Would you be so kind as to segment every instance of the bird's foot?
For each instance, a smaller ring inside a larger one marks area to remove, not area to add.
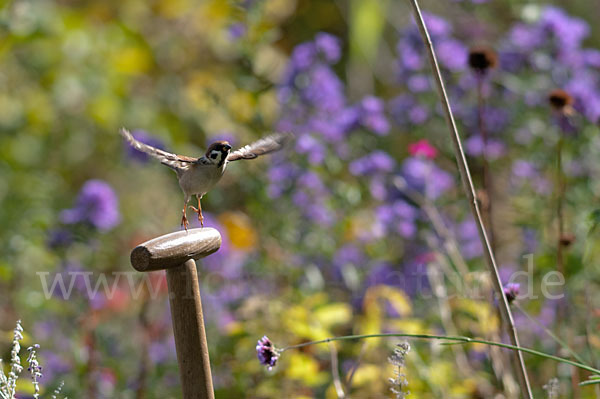
[[[187,219],[185,212],[182,217],[181,224],[185,229],[187,232],[189,224],[189,223]]]
[[[198,214],[198,219],[201,225],[202,228],[203,226],[203,221],[204,219],[202,214],[202,210],[193,206],[190,205],[190,208],[195,212]]]

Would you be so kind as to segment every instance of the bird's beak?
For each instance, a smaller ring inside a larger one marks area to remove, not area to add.
[[[224,147],[226,151],[227,150],[228,151],[232,149],[232,147],[228,144],[227,143]]]

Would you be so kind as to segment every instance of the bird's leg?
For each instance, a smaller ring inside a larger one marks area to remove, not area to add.
[[[189,223],[186,216],[186,212],[187,206],[189,202],[190,198],[186,196],[183,209],[182,212],[182,216],[181,225],[185,228],[186,232],[189,224]]]
[[[202,228],[203,226],[203,221],[204,219],[202,214],[201,203],[201,196],[197,195],[198,204],[198,208],[196,208],[192,206],[190,206],[198,215],[198,219],[200,222]]]

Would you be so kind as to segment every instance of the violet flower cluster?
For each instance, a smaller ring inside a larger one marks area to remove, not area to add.
[[[106,233],[116,227],[121,221],[118,197],[115,191],[107,182],[97,179],[91,179],[84,183],[78,194],[73,207],[60,212],[59,217],[60,224],[50,229],[47,235],[47,246],[53,249],[67,248],[77,240],[83,238],[79,231],[81,227],[90,227],[92,232]]]
[[[597,123],[600,117],[600,76],[598,72],[600,65],[600,50],[583,47],[583,41],[590,34],[590,29],[587,23],[581,19],[569,16],[564,10],[550,5],[542,9],[539,19],[532,23],[516,23],[502,42],[500,49],[500,62],[504,69],[513,73],[529,71],[535,74],[548,74],[556,87],[561,87],[574,97],[574,108],[583,115],[592,123]],[[545,96],[540,96],[530,92],[526,96],[530,105],[539,105],[545,101]]]
[[[421,208],[422,200],[436,206],[466,261],[479,259],[483,253],[475,221],[466,214],[446,210],[443,205],[462,194],[446,134],[435,129],[442,116],[430,74],[426,53],[417,26],[413,24],[400,32],[397,47],[397,95],[388,99],[371,94],[354,103],[347,99],[344,84],[334,68],[340,57],[340,40],[328,34],[320,34],[312,41],[300,44],[294,49],[284,78],[278,90],[282,111],[277,128],[297,133],[296,152],[301,156],[284,160],[280,158],[270,167],[268,195],[279,201],[287,195],[302,215],[301,223],[328,228],[352,223],[350,213],[362,216],[359,231],[349,239],[331,235],[335,249],[331,252],[312,251],[305,260],[340,278],[351,269],[360,279],[347,286],[359,294],[374,281],[381,282],[379,269],[387,276],[384,283],[401,286],[401,281],[433,249],[422,240],[432,226]],[[531,190],[537,194],[548,196],[554,190],[546,172],[546,160],[534,155],[529,149],[539,134],[532,129],[538,121],[527,119],[537,111],[546,116],[544,123],[549,123],[552,111],[548,104],[548,94],[557,87],[562,87],[573,97],[572,108],[591,122],[596,122],[600,114],[600,51],[583,47],[583,39],[590,33],[587,24],[555,7],[540,7],[539,18],[529,22],[518,22],[493,46],[495,50],[472,48],[457,38],[452,26],[441,17],[427,13],[425,17],[447,84],[452,105],[476,179],[481,178],[478,163],[484,156],[492,169],[505,168],[510,190]],[[338,196],[339,181],[349,180],[364,187],[360,209],[354,209]],[[381,259],[372,251],[367,255],[366,248],[382,241],[397,243],[402,262]],[[536,233],[525,221],[522,227],[524,252],[537,247]],[[583,177],[587,170],[573,162],[566,169],[574,176]],[[507,286],[509,299],[518,294],[518,286]],[[532,72],[545,86],[529,84]],[[481,120],[488,138],[484,144]],[[508,145],[516,148],[509,158]],[[478,103],[478,90],[482,103]],[[422,199],[415,202],[414,195]]]
[[[263,336],[260,340],[259,338],[256,348],[257,354],[260,364],[265,365],[270,370],[275,366],[279,357],[279,353],[273,344],[267,336]]]
[[[330,34],[320,32],[313,41],[300,44],[294,49],[283,81],[277,92],[283,109],[278,129],[284,131],[293,131],[297,136],[295,151],[305,157],[307,163],[312,169],[327,165],[327,160],[333,157],[347,160],[349,155],[347,140],[350,133],[361,128],[378,136],[388,135],[390,124],[385,114],[385,103],[380,99],[369,95],[356,104],[350,104],[346,97],[344,85],[331,67],[340,60],[341,50],[339,40]],[[303,215],[309,220],[322,225],[331,225],[336,218],[335,211],[329,206],[332,194],[330,188],[323,184],[319,175],[309,171],[304,173],[302,168],[290,162],[280,162],[271,168],[269,175],[270,180],[269,193],[272,198],[277,198],[294,186],[294,203],[303,211]],[[377,155],[373,154],[373,162],[378,163]],[[373,164],[374,168],[387,166]]]
[[[60,216],[62,223],[69,225],[81,223],[89,225],[100,231],[107,231],[113,228],[120,223],[121,218],[118,206],[118,199],[116,193],[109,184],[101,180],[94,179],[86,182],[79,193],[74,207],[63,211]]]

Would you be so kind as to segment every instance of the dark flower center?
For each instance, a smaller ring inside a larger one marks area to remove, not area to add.
[[[477,47],[472,49],[469,53],[468,63],[471,68],[481,73],[486,72],[487,70],[495,67],[497,63],[497,57],[494,51],[489,48]]]
[[[563,110],[567,106],[573,104],[573,98],[565,91],[561,89],[555,89],[548,95],[548,100],[551,106],[557,110]]]

